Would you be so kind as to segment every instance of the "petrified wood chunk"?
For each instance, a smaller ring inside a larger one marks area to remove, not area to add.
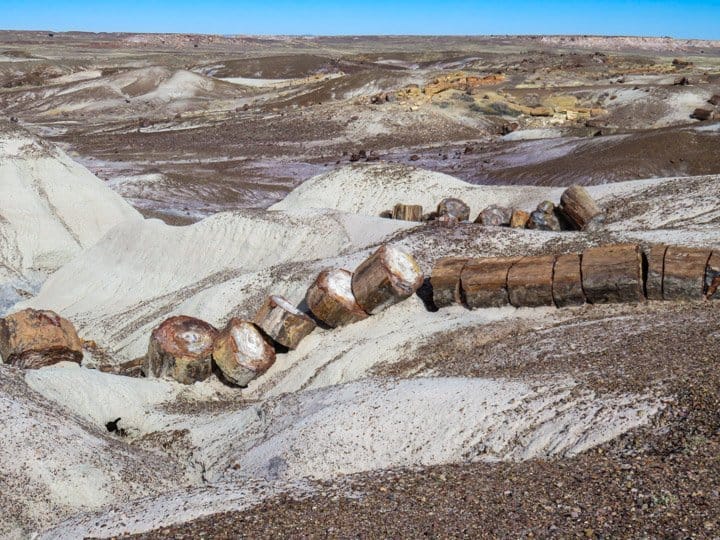
[[[709,299],[720,300],[720,274],[720,252],[714,251],[711,256],[706,267],[705,282],[705,296]]]
[[[557,307],[564,307],[581,305],[585,303],[586,299],[582,288],[581,257],[579,254],[564,254],[557,257],[555,261],[553,276],[553,298]]]
[[[713,111],[708,109],[700,108],[696,108],[690,116],[695,119],[701,120],[702,121],[710,119]]]
[[[240,386],[245,386],[272,366],[275,361],[275,352],[274,348],[256,326],[251,322],[236,318],[231,318],[215,340],[212,356],[215,363],[227,379]]]
[[[433,293],[433,301],[436,307],[440,308],[449,306],[456,303],[461,305],[462,299],[460,283],[462,270],[468,259],[456,257],[445,257],[438,260],[435,264],[432,270],[430,281]]]
[[[472,309],[477,308],[500,307],[508,304],[507,280],[508,272],[513,264],[519,261],[521,257],[499,257],[495,258],[469,259],[461,272],[461,287],[467,306]]]
[[[438,204],[437,211],[438,216],[448,215],[457,218],[458,221],[465,221],[469,220],[470,210],[469,206],[461,200],[456,198],[445,198]]]
[[[97,369],[102,372],[131,377],[142,377],[145,363],[145,357],[140,357],[118,364],[110,364],[104,363],[97,366]]]
[[[211,373],[211,358],[214,341],[218,334],[217,330],[207,322],[189,316],[175,316],[166,320],[153,330],[145,360],[144,373],[149,377],[170,377],[183,384],[191,384],[197,381],[205,380]]]
[[[308,290],[306,296],[306,303],[314,315],[329,326],[334,327],[342,326],[365,319],[369,316],[358,304],[352,291],[352,273],[343,269],[323,270]]]
[[[561,227],[558,219],[554,211],[556,206],[550,201],[544,201],[538,205],[537,209],[531,213],[527,224],[527,228],[530,229],[548,231],[560,231]]]
[[[571,223],[579,230],[592,230],[604,223],[605,215],[602,210],[592,198],[584,187],[577,185],[573,185],[564,191],[561,197],[561,210]]]
[[[393,209],[392,214],[392,218],[395,219],[409,221],[414,221],[418,222],[422,221],[423,211],[423,207],[420,205],[414,205],[396,204]]]
[[[482,210],[474,222],[480,224],[487,226],[509,226],[513,213],[512,209],[498,206],[496,205],[491,205]]]
[[[645,285],[646,296],[650,300],[663,300],[663,282],[664,262],[667,246],[663,244],[657,244],[651,246],[645,254],[647,262],[647,275]]]
[[[0,353],[4,362],[21,368],[34,369],[54,364],[62,361],[81,362],[83,357],[82,342],[72,324],[52,311],[42,310],[36,310],[28,308],[10,315],[0,320]]]
[[[640,249],[637,244],[616,244],[586,249],[583,253],[581,263],[583,289],[588,302],[595,303],[637,302],[643,299],[642,262]]]
[[[513,211],[510,222],[510,227],[515,228],[520,228],[522,229],[526,227],[530,218],[530,214],[522,210],[517,209]]]
[[[707,249],[702,249],[679,246],[668,246],[664,260],[663,287],[663,299],[668,300],[683,300],[700,299],[704,297],[706,267],[711,255],[711,251]]]
[[[274,341],[290,349],[295,349],[303,339],[315,329],[316,325],[310,317],[295,307],[284,297],[277,295],[271,295],[254,317],[254,323],[264,331]]]
[[[552,254],[545,256],[532,256],[524,257],[510,267],[507,279],[507,285],[509,300],[514,307],[533,307],[553,305],[553,270],[555,258]]]
[[[352,278],[352,291],[358,303],[364,311],[370,314],[376,314],[390,306],[409,297],[416,292],[423,282],[423,274],[418,264],[412,256],[400,248],[387,244],[382,246],[357,268]]]

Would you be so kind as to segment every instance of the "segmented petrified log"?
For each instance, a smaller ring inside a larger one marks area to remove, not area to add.
[[[509,226],[512,216],[513,211],[509,208],[502,207],[495,205],[491,205],[482,210],[474,222],[480,224],[487,226]]]
[[[522,210],[517,209],[513,211],[510,222],[510,227],[515,228],[519,228],[524,229],[527,225],[530,218],[530,213],[526,212]]]
[[[269,369],[275,361],[275,349],[268,340],[252,322],[233,317],[215,340],[212,354],[213,360],[224,376],[233,383],[243,387]]]
[[[711,250],[676,246],[668,246],[664,259],[663,286],[663,299],[668,300],[688,300],[704,298],[706,268],[711,254]]]
[[[423,207],[420,205],[408,205],[399,203],[394,206],[392,213],[392,218],[395,219],[409,221],[414,221],[418,222],[422,221],[423,211]]]
[[[720,300],[720,252],[714,251],[711,256],[706,267],[705,282],[705,296],[709,299]]]
[[[573,226],[580,230],[592,230],[602,225],[605,219],[605,215],[602,210],[592,198],[584,187],[577,185],[573,185],[564,191],[561,197],[561,210]]]
[[[423,273],[412,255],[397,247],[387,244],[382,246],[357,268],[352,278],[352,290],[357,302],[366,313],[375,314],[398,302],[407,298],[416,292],[423,282]]]
[[[469,206],[461,200],[456,198],[446,198],[439,203],[437,209],[438,216],[442,216],[447,215],[455,217],[459,221],[465,221],[469,220],[470,210]]]
[[[578,254],[564,254],[556,257],[553,274],[553,299],[557,307],[564,307],[575,306],[584,304],[586,300],[582,285],[581,262],[581,256]]]
[[[668,246],[662,244],[654,244],[645,253],[647,264],[647,269],[645,285],[645,289],[646,295],[649,300],[663,300],[663,273],[665,254]]]
[[[553,305],[553,270],[555,258],[552,254],[545,256],[532,256],[524,257],[510,267],[507,279],[507,286],[509,301],[514,307],[535,307]]]
[[[272,295],[266,301],[254,317],[254,323],[259,327],[272,339],[279,344],[290,349],[295,349],[303,339],[315,329],[316,324],[310,317],[298,309],[282,296]]]
[[[62,361],[81,362],[83,357],[82,343],[72,323],[52,311],[42,310],[36,310],[28,308],[10,315],[0,320],[0,353],[4,362],[21,368],[34,369],[54,364]]]
[[[508,273],[513,264],[519,261],[520,257],[498,257],[496,258],[481,258],[468,260],[461,273],[461,288],[467,306],[472,309],[478,308],[499,307],[509,304],[509,299],[507,289],[507,281]]]
[[[544,201],[538,205],[537,209],[531,213],[527,224],[527,228],[530,229],[548,231],[560,231],[561,227],[558,219],[555,213],[555,205],[550,201]]]
[[[211,373],[211,359],[213,344],[218,332],[213,326],[202,320],[187,316],[175,316],[166,320],[153,330],[145,359],[144,370],[147,377],[169,377],[183,384],[191,384],[197,381],[205,380]]]
[[[582,254],[581,267],[583,289],[588,302],[595,303],[637,302],[643,300],[642,261],[640,249],[637,244],[616,244],[586,249]]]
[[[462,303],[462,298],[460,282],[462,270],[469,258],[449,257],[445,257],[438,260],[435,264],[432,270],[430,281],[432,289],[433,301],[436,307],[440,308]]]
[[[306,302],[309,308],[315,316],[329,326],[334,327],[342,326],[365,319],[369,316],[358,304],[352,291],[352,273],[343,269],[323,270],[308,290],[306,296]]]

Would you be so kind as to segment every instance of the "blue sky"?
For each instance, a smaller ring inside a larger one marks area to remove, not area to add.
[[[187,32],[229,34],[304,34],[327,35],[350,34],[564,34],[644,35],[710,39],[720,39],[720,0],[628,1],[621,0],[581,1],[556,0],[543,2],[528,0],[448,0],[380,1],[376,0],[306,1],[269,0],[259,2],[216,0],[112,0],[0,0],[0,29],[11,29],[164,32]]]

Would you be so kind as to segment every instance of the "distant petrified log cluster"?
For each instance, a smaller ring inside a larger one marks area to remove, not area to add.
[[[576,185],[569,188],[562,194],[559,207],[550,201],[543,201],[532,212],[495,205],[491,205],[482,210],[472,223],[481,225],[552,231],[575,230],[587,231],[596,229],[604,223],[605,213],[590,196],[586,189],[581,186]],[[435,222],[440,225],[452,225],[470,220],[470,207],[458,198],[446,198],[439,203],[435,211],[424,214],[422,205],[397,203],[393,209],[380,213],[381,217],[419,222]]]

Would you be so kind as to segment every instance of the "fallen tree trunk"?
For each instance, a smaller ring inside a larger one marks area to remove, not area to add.
[[[555,258],[552,254],[547,256],[532,256],[524,257],[510,267],[507,279],[507,286],[509,301],[514,307],[535,307],[553,305],[553,270]]]
[[[284,297],[278,295],[274,295],[269,297],[254,317],[254,323],[260,328],[272,339],[279,344],[290,349],[295,349],[303,339],[315,329],[315,322],[308,316],[296,308]]]
[[[10,315],[0,320],[0,353],[4,362],[20,368],[35,369],[65,361],[80,363],[83,357],[82,343],[72,323],[51,311],[41,310],[36,310],[28,308]]]
[[[553,299],[557,308],[582,305],[587,301],[582,287],[581,258],[580,254],[565,254],[560,255],[556,258],[553,272]]]
[[[705,279],[705,295],[707,299],[720,300],[720,274],[720,252],[714,251],[709,259],[706,270]]]
[[[496,258],[469,259],[461,272],[461,285],[466,304],[470,309],[494,307],[499,307],[509,304],[509,299],[507,289],[507,281],[508,273],[513,264],[519,261],[520,257],[500,257]]]
[[[215,341],[212,355],[215,363],[225,377],[231,382],[243,387],[269,369],[275,361],[276,356],[274,348],[267,339],[253,323],[237,318],[232,318],[218,336]]]
[[[369,316],[358,304],[352,291],[352,273],[343,269],[335,269],[322,271],[308,290],[306,296],[306,302],[313,315],[330,327],[342,326],[365,319]]]
[[[393,219],[418,222],[422,221],[423,211],[423,207],[420,205],[414,205],[396,204],[393,209],[392,214]]]
[[[605,214],[592,198],[584,187],[577,185],[573,185],[564,191],[561,197],[561,210],[568,219],[577,229],[582,231],[595,229],[603,223],[605,219]]]
[[[638,244],[617,244],[586,249],[582,254],[581,267],[583,288],[587,300],[591,303],[604,303],[637,302],[643,300],[642,262],[640,250]]]
[[[663,300],[663,279],[665,254],[667,250],[667,246],[663,244],[657,244],[652,246],[646,253],[647,271],[645,286],[646,295],[649,300]]]
[[[409,297],[416,292],[423,282],[423,274],[414,258],[409,254],[399,248],[389,245],[383,245],[357,268],[352,278],[352,291],[360,307],[368,314],[376,314],[390,306]]]
[[[170,377],[183,384],[191,384],[197,381],[205,380],[211,373],[211,359],[214,341],[218,334],[217,330],[211,325],[201,320],[186,316],[175,316],[166,320],[152,331],[143,369],[147,377]]]
[[[679,246],[668,246],[664,259],[663,288],[663,299],[668,300],[691,300],[704,298],[706,268],[712,252],[707,249],[702,249]]]
[[[432,270],[430,281],[432,289],[433,301],[436,307],[440,308],[449,306],[453,304],[462,304],[462,298],[460,282],[462,270],[468,260],[467,258],[451,257],[445,257],[438,260],[435,264]]]

